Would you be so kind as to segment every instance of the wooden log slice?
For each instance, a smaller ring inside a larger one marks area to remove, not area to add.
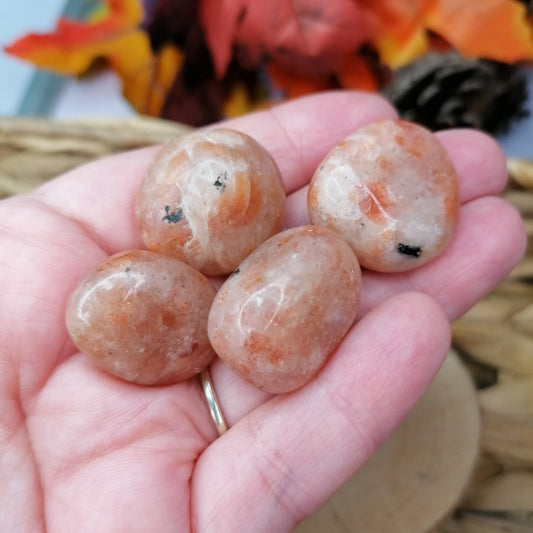
[[[352,533],[421,533],[426,531],[440,520],[453,508],[469,480],[479,452],[480,432],[480,418],[475,389],[468,373],[455,353],[450,352],[441,370],[422,398],[393,434],[363,468],[355,475],[324,505],[295,529],[295,533]]]

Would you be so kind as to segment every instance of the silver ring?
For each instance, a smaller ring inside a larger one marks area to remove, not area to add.
[[[209,369],[207,368],[202,371],[200,375],[203,389],[209,409],[211,417],[220,436],[224,434],[229,429],[223,415],[221,409],[212,381]]]

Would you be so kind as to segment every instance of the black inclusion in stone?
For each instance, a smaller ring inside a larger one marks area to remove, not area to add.
[[[166,215],[162,218],[162,220],[168,222],[169,224],[174,223],[178,223],[183,217],[183,212],[181,208],[180,208],[173,212],[170,211],[170,206],[166,205],[168,206],[165,206],[165,211]]]
[[[226,186],[226,182],[228,181],[228,176],[226,171],[218,176],[216,180],[213,184],[219,191],[223,191],[224,190]]]
[[[398,246],[398,252],[401,254],[410,256],[414,257],[418,257],[420,256],[422,251],[420,247],[418,246],[412,246],[401,243],[399,243]]]

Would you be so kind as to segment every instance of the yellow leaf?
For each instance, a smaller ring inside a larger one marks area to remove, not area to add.
[[[242,115],[250,111],[252,107],[248,95],[246,88],[243,84],[238,84],[233,87],[229,96],[224,105],[224,113],[226,117],[231,118]]]
[[[153,53],[147,33],[138,27],[144,17],[141,0],[107,0],[106,9],[98,12],[96,17],[89,22],[84,23],[60,19],[53,34],[30,34],[6,48],[9,53],[30,61],[39,67],[46,68],[62,74],[78,75],[84,73],[97,58],[104,58],[118,74],[122,81],[124,96],[137,111],[156,116],[160,114],[168,92],[182,64],[182,54],[174,45],[164,46],[157,55]]]
[[[155,116],[159,116],[169,90],[182,64],[182,54],[174,45],[168,45],[162,48],[158,55],[154,56],[151,50],[148,35],[144,32],[139,30],[130,33],[114,41],[112,49],[106,54],[110,63],[122,79],[124,96],[138,112]]]
[[[375,39],[375,45],[380,55],[381,60],[386,64],[392,68],[398,68],[415,60],[427,52],[429,46],[426,32],[424,28],[420,27],[415,27],[410,37],[399,42],[394,34],[384,34]]]
[[[116,28],[120,27],[124,28],[135,27],[142,23],[144,16],[144,12],[141,0],[103,0],[106,2],[100,8],[96,8],[90,19],[92,23],[96,23],[108,20],[112,21]]]

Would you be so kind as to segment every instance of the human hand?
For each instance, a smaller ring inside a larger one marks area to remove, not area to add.
[[[210,365],[214,384],[230,430],[218,439],[198,379],[171,386],[147,388],[123,382],[96,369],[71,343],[65,327],[64,314],[67,298],[80,279],[109,254],[142,246],[135,223],[133,205],[143,172],[158,149],[149,148],[96,161],[49,182],[30,195],[11,198],[0,203],[0,322],[3,331],[0,340],[0,530],[69,532],[290,531],[297,522],[317,508],[363,464],[417,401],[441,364],[449,346],[449,321],[459,316],[501,281],[521,257],[526,241],[518,213],[496,196],[506,183],[505,161],[494,140],[472,131],[451,131],[439,134],[459,174],[462,209],[453,242],[439,258],[413,271],[399,274],[364,273],[359,318],[320,374],[304,388],[286,395],[272,396],[253,388],[217,359]],[[250,134],[268,148],[277,161],[288,190],[286,226],[306,224],[305,187],[322,157],[341,139],[365,123],[395,116],[391,107],[374,95],[343,92],[312,96],[225,124]]]

